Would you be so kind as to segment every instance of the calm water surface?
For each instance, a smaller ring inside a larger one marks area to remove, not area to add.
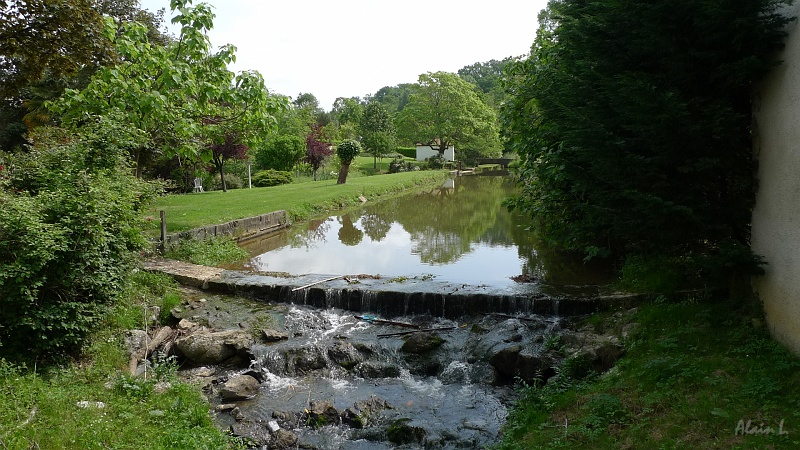
[[[484,284],[500,287],[515,283],[511,278],[520,276],[557,284],[595,284],[603,281],[604,275],[580,262],[546,251],[531,232],[525,229],[530,224],[525,218],[507,211],[501,202],[517,192],[508,176],[482,176],[474,175],[456,178],[435,189],[375,203],[367,203],[360,209],[299,224],[267,239],[251,243],[246,246],[253,257],[244,265],[247,269],[270,272],[285,272],[295,275],[311,273],[337,275],[371,274],[386,278],[403,277],[420,277],[457,283]]]

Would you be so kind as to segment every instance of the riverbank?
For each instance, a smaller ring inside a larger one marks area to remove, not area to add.
[[[575,371],[569,364],[562,369],[561,376],[543,386],[525,388],[504,429],[504,440],[496,449],[639,449],[643,448],[764,449],[800,448],[800,361],[769,336],[757,307],[751,308],[729,303],[710,303],[689,300],[679,303],[656,302],[642,305],[631,314],[617,318],[609,314],[595,315],[584,322],[589,329],[627,331],[624,341],[625,355],[611,371],[601,377]]]
[[[378,176],[366,176],[349,179],[346,184],[337,185],[335,180],[298,183],[263,188],[241,189],[165,196],[158,199],[146,212],[149,234],[158,236],[160,211],[166,211],[167,232],[177,232],[254,216],[280,210],[286,210],[291,221],[303,220],[313,215],[358,204],[364,200],[370,201],[403,192],[436,186],[445,180],[448,175],[446,171],[414,171]]]

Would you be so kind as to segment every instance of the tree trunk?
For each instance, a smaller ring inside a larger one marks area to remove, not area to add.
[[[346,182],[347,177],[350,165],[350,162],[344,163],[346,162],[342,162],[339,173],[338,177],[337,184],[345,184]]]

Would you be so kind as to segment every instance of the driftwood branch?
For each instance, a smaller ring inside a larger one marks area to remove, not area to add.
[[[457,329],[457,326],[450,326],[452,327],[433,328],[412,330],[410,331],[398,332],[394,333],[382,334],[377,335],[378,338],[386,337],[401,336],[421,332],[426,332],[443,331]]]
[[[330,281],[344,277],[344,275],[339,275],[341,276],[337,276],[321,280],[302,286],[295,288],[294,288],[290,291],[294,292],[300,290],[325,282]]]
[[[402,322],[393,321],[389,320],[376,318],[369,316],[362,316],[354,315],[355,318],[365,321],[373,323],[387,324],[392,325],[409,328],[413,328],[418,329],[419,325]]]

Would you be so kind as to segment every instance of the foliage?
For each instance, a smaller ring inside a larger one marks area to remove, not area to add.
[[[293,178],[291,172],[274,170],[270,169],[269,170],[259,171],[253,177],[252,181],[254,186],[261,187],[277,186],[283,184],[289,184],[293,182]]]
[[[87,124],[80,136],[72,136],[59,130],[41,129],[31,138],[34,144],[27,153],[8,157],[2,179],[0,195],[0,295],[5,313],[0,318],[0,340],[4,352],[27,351],[55,356],[62,352],[76,350],[115,301],[135,263],[134,253],[147,244],[141,233],[141,210],[147,200],[155,196],[155,188],[133,178],[125,157],[125,147],[142,138],[119,126],[112,120]]]
[[[377,159],[382,156],[392,151],[395,145],[394,130],[394,126],[391,118],[385,107],[380,103],[376,101],[372,101],[364,108],[364,112],[359,123],[359,129],[361,137],[361,141],[366,152],[373,155],[375,168],[377,165]]]
[[[396,146],[395,151],[405,157],[411,158],[415,158],[416,156],[416,147],[397,147]]]
[[[499,110],[500,106],[505,99],[506,93],[503,88],[501,82],[504,72],[506,66],[513,62],[513,58],[509,57],[499,61],[493,59],[487,62],[479,62],[463,67],[456,72],[461,78],[470,83],[476,85],[485,96],[487,104],[491,106],[494,110]]]
[[[505,123],[512,146],[524,158],[520,172],[523,194],[511,205],[533,216],[541,235],[564,249],[592,253],[691,255],[722,255],[723,243],[733,241],[743,248],[748,247],[750,212],[754,202],[751,119],[753,83],[775,64],[771,56],[781,45],[788,19],[774,12],[785,1],[765,0],[746,2],[706,0],[667,6],[663,3],[593,2],[571,0],[552,2],[540,18],[540,28],[529,58],[509,66],[509,103],[505,113]],[[728,273],[752,271],[752,263],[729,268]]]
[[[168,154],[191,160],[201,159],[207,162],[212,159],[212,146],[225,142],[227,134],[238,133],[237,142],[245,143],[268,132],[274,123],[273,115],[285,107],[285,99],[270,95],[259,72],[248,71],[235,74],[226,68],[235,58],[235,47],[226,44],[213,54],[207,32],[212,28],[214,16],[208,5],[186,6],[188,0],[171,2],[176,15],[172,22],[181,25],[181,34],[176,41],[164,47],[151,45],[148,39],[147,28],[137,23],[122,24],[122,31],[116,34],[116,26],[111,20],[106,23],[106,36],[114,40],[116,50],[122,58],[121,64],[101,68],[84,90],[67,90],[62,98],[52,105],[53,110],[61,114],[65,125],[80,127],[86,119],[115,112],[120,121],[130,128],[144,131],[150,140],[130,150],[136,163],[146,153],[163,149]]]
[[[628,324],[638,324],[625,343],[625,355],[609,373],[579,380],[566,377],[565,372],[543,385],[524,388],[504,427],[503,439],[496,449],[559,448],[593,449],[640,448],[792,448],[800,445],[800,440],[788,429],[800,404],[800,360],[772,339],[758,317],[743,317],[743,311],[731,309],[731,302],[712,304],[685,301],[680,303],[661,302],[642,305],[634,312],[610,314],[601,320],[609,330],[631,329]],[[752,420],[754,427],[772,427],[774,433],[747,435],[735,432],[740,421]],[[781,421],[787,434],[778,434]]]
[[[337,184],[344,184],[346,181],[350,165],[352,161],[361,151],[361,146],[359,142],[351,139],[341,142],[337,147],[337,155],[341,161],[341,165],[337,182]]]
[[[174,281],[165,275],[137,272],[126,287],[114,313],[92,337],[79,363],[57,367],[40,365],[34,362],[16,363],[0,358],[0,394],[13,400],[0,404],[0,446],[6,449],[140,448],[145,449],[206,449],[211,450],[241,448],[212,422],[206,397],[199,387],[185,384],[175,376],[176,365],[170,360],[157,358],[145,377],[134,378],[120,372],[127,369],[128,358],[123,345],[125,330],[143,327],[144,312],[160,305],[165,306],[177,297]],[[118,315],[134,316],[133,326],[129,326],[130,319]],[[128,309],[136,309],[136,314],[130,314]],[[157,387],[168,387],[163,393]]]
[[[427,168],[432,170],[436,170],[444,168],[445,160],[442,155],[435,155],[426,159],[425,162]]]
[[[397,117],[398,134],[413,143],[423,143],[437,149],[441,153],[451,146],[456,146],[474,139],[483,139],[490,147],[486,149],[493,151],[500,147],[497,116],[494,110],[487,105],[480,96],[473,85],[451,73],[443,72],[420,74],[418,84],[409,98],[409,103]]]
[[[410,95],[415,85],[408,83],[403,83],[395,86],[385,86],[380,89],[372,96],[368,98],[368,101],[376,101],[383,105],[386,110],[393,116],[403,110],[408,103]]]
[[[86,0],[74,0],[54,2],[37,2],[9,0],[0,2],[0,8],[3,12],[3,19],[0,23],[0,79],[0,90],[4,99],[9,93],[13,94],[28,84],[38,81],[48,72],[55,76],[74,75],[85,65],[105,64],[115,57],[110,40],[103,33],[103,16],[93,8],[93,2]]]
[[[211,160],[218,171],[220,179],[221,189],[227,193],[227,186],[224,168],[225,162],[230,159],[237,159],[242,160],[246,158],[248,147],[243,144],[238,132],[231,130],[228,130],[223,133],[222,141],[214,142],[209,146],[211,150]]]
[[[361,151],[361,146],[358,141],[352,140],[345,140],[338,145],[336,150],[337,155],[343,163],[350,163]]]
[[[329,143],[325,142],[325,138],[322,132],[322,128],[318,126],[314,126],[306,138],[306,152],[304,160],[307,163],[311,165],[314,179],[316,182],[317,178],[317,171],[323,164],[326,158],[330,156],[333,152]]]
[[[395,158],[390,162],[388,171],[390,174],[393,173],[405,172],[408,171],[415,170],[417,166],[416,166],[409,161],[407,161],[403,158]]]
[[[270,137],[263,146],[254,151],[255,164],[258,169],[271,169],[283,171],[289,171],[303,158],[306,149],[304,140],[301,137],[292,135],[276,135]]]
[[[233,263],[244,259],[249,255],[246,251],[238,246],[234,240],[229,237],[222,236],[208,239],[190,239],[181,241],[178,246],[167,251],[165,256],[172,259],[189,262],[195,264],[209,266],[216,266],[227,263]]]

